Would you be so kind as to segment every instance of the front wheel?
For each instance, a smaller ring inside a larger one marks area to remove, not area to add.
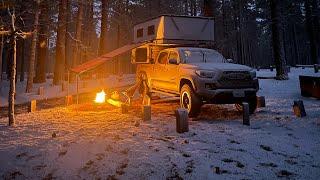
[[[181,107],[187,109],[189,113],[189,117],[195,117],[199,115],[201,110],[202,103],[200,98],[196,95],[193,89],[187,84],[186,84],[181,88],[180,97],[180,103]]]

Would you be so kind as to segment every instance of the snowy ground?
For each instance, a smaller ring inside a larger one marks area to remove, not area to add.
[[[135,126],[135,121],[140,120],[140,108],[136,107],[127,114],[121,114],[119,110],[107,105],[99,106],[88,104],[44,110],[34,113],[17,115],[17,127],[6,127],[7,119],[0,119],[0,179],[38,179],[42,178],[50,179],[182,179],[272,179],[281,177],[296,179],[320,179],[320,101],[301,97],[299,91],[298,74],[313,74],[311,69],[299,70],[293,69],[289,81],[260,80],[261,89],[260,94],[266,96],[267,108],[259,109],[255,115],[251,116],[251,127],[241,125],[241,113],[237,112],[231,105],[215,106],[205,106],[200,117],[190,122],[190,132],[178,135],[175,131],[175,119],[172,112],[178,107],[178,103],[157,104],[152,106],[153,114],[151,122],[141,122],[139,126]],[[308,114],[307,118],[296,118],[292,112],[292,104],[295,99],[303,99]],[[260,70],[259,75],[268,76],[270,72]]]

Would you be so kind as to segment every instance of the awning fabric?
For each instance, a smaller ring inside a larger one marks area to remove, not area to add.
[[[70,70],[75,73],[78,74],[80,74],[90,70],[94,69],[99,66],[110,60],[115,57],[122,54],[127,52],[142,45],[144,43],[139,43],[135,44],[132,44],[126,45],[122,47],[112,51],[111,52],[94,59],[86,62],[71,69]]]

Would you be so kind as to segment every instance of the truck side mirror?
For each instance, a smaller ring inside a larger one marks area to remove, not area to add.
[[[169,59],[169,64],[178,65],[178,63],[177,59]]]
[[[232,59],[227,59],[227,62],[230,63],[234,63],[234,60]]]

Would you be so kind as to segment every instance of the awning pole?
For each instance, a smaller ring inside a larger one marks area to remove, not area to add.
[[[77,74],[76,77],[76,85],[77,87],[76,86],[77,90],[77,104],[79,104],[79,74]]]

